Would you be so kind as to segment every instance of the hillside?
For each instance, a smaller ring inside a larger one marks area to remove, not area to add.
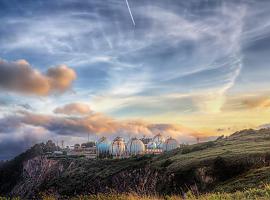
[[[196,194],[214,191],[223,192],[234,192],[245,188],[264,187],[265,183],[270,183],[270,129],[262,129],[257,131],[253,130],[245,130],[237,132],[226,138],[221,137],[214,141],[186,146],[158,156],[143,156],[126,159],[116,160],[88,160],[84,158],[66,158],[50,159],[40,155],[45,145],[36,145],[25,153],[6,163],[0,167],[0,196],[20,196],[26,198],[38,197],[41,193],[45,193],[58,195],[65,199],[68,196],[73,196],[87,194],[108,193],[115,192],[119,193],[134,192],[141,194],[154,195],[178,194],[182,195],[189,190]]]

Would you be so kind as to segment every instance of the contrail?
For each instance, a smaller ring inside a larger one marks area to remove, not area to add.
[[[126,0],[126,4],[128,8],[130,15],[131,18],[134,26],[136,25],[134,19],[129,5],[128,0]]]

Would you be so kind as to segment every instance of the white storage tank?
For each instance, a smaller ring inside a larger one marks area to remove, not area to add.
[[[110,151],[112,155],[118,157],[122,157],[125,153],[125,146],[124,139],[121,137],[116,137],[113,141],[111,145]]]
[[[145,146],[143,142],[139,139],[135,138],[132,138],[127,144],[127,151],[129,155],[135,155],[144,154],[145,152]]]
[[[150,141],[147,145],[147,149],[156,149],[157,147],[156,143],[152,141]]]
[[[177,141],[178,140],[176,140],[171,137],[167,139],[163,144],[163,151],[170,151],[174,149],[178,148],[179,144]]]
[[[97,151],[98,155],[104,154],[108,154],[110,149],[110,144],[107,139],[106,137],[102,137],[98,140],[97,145]]]
[[[165,139],[161,134],[157,134],[153,139],[153,142],[157,143],[156,144],[156,148],[158,149],[162,149],[162,146],[165,141]]]

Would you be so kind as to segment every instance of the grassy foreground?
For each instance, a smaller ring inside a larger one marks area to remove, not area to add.
[[[156,196],[141,196],[134,193],[124,194],[109,194],[87,195],[82,195],[75,197],[69,199],[72,200],[183,200],[237,200],[244,200],[242,199],[251,200],[269,200],[270,198],[270,185],[266,185],[262,188],[257,188],[259,189],[254,188],[245,190],[243,191],[239,191],[232,193],[228,193],[222,192],[203,194],[198,196],[193,194],[190,192],[186,193],[185,197],[175,195],[173,196],[166,196],[162,197]],[[43,195],[41,199],[44,200],[57,200],[60,199],[54,196],[47,195]],[[11,199],[0,197],[0,200],[20,200],[20,198],[13,198]],[[65,199],[67,198],[62,198]]]

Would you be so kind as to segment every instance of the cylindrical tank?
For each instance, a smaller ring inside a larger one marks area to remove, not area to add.
[[[74,146],[74,150],[79,150],[80,148],[80,144],[75,144]]]
[[[157,143],[156,144],[156,148],[158,149],[162,149],[162,145],[165,141],[165,139],[161,134],[157,134],[153,139],[153,142]]]
[[[130,155],[134,155],[143,154],[145,153],[145,146],[141,140],[136,138],[132,138],[127,144],[127,151]]]
[[[147,149],[156,149],[157,147],[156,143],[152,141],[150,141],[147,145]]]
[[[125,146],[124,139],[120,137],[116,137],[113,141],[111,145],[111,149],[110,150],[112,155],[118,157],[120,157],[124,155],[125,153]]]
[[[103,137],[99,139],[97,143],[97,152],[99,155],[102,154],[108,154],[110,149],[110,144],[107,139],[106,137]]]
[[[178,144],[177,140],[174,139],[170,137],[170,138],[167,139],[163,144],[163,151],[170,151],[177,148],[179,146],[179,142]]]

